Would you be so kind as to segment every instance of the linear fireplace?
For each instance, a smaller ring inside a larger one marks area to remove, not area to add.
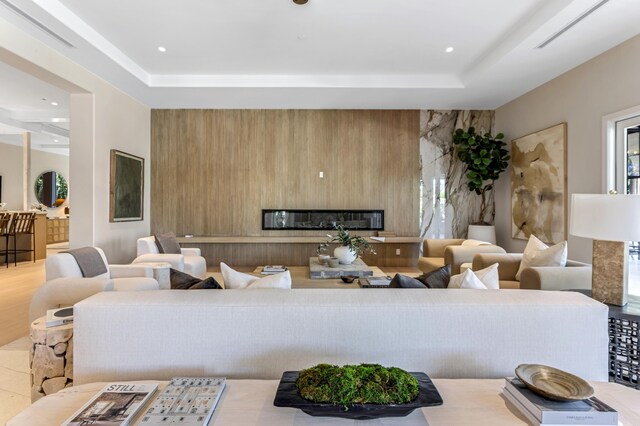
[[[282,209],[262,209],[262,230],[329,230],[334,229],[336,225],[342,225],[345,229],[358,230],[384,231],[384,210],[304,210],[296,209],[292,210]]]

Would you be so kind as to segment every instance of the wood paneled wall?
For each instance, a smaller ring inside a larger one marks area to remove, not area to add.
[[[385,209],[385,228],[402,236],[414,236],[419,234],[419,111],[341,110],[153,110],[151,116],[151,229],[153,233],[171,231],[179,235],[189,234],[213,236],[315,235],[307,231],[261,231],[261,208],[366,209]],[[324,178],[319,178],[319,171],[324,171]]]

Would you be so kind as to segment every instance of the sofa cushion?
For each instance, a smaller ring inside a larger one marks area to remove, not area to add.
[[[154,239],[159,252],[160,253],[181,254],[181,249],[179,244],[177,241],[176,236],[173,232],[169,232],[171,233],[159,234],[154,235]]]
[[[550,247],[535,236],[535,235],[531,235],[525,248],[522,259],[520,263],[519,269],[515,277],[519,282],[523,270],[528,267],[537,266],[559,266],[563,267],[566,265],[567,257],[567,242],[565,241]]]
[[[482,283],[484,288],[489,289],[499,289],[500,287],[498,271],[498,264],[496,263],[478,271],[472,271],[477,279]],[[467,287],[475,281],[468,277],[467,272],[472,270],[467,270],[464,273],[452,276],[448,288],[466,288],[461,286],[465,279],[472,281],[466,283]]]
[[[500,289],[520,289],[520,282],[518,281],[504,280],[499,281]]]
[[[239,272],[233,269],[224,263],[219,263],[224,281],[224,285],[226,289],[291,289],[291,276],[288,270],[282,273],[271,275],[261,278]]]
[[[223,289],[221,285],[212,277],[207,277],[207,278],[193,285],[189,288],[189,290],[208,289]]]
[[[451,265],[446,265],[442,267],[428,273],[423,274],[415,279],[419,281],[429,288],[447,288],[451,277]]]

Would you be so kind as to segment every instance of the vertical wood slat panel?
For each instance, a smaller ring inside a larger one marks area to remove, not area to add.
[[[419,111],[341,110],[153,110],[151,121],[152,136],[151,159],[151,228],[153,233],[171,231],[177,234],[212,235],[325,235],[324,231],[261,231],[261,215],[262,208],[385,209],[386,230],[394,231],[400,236],[419,235]],[[318,177],[319,171],[324,171],[324,180]]]

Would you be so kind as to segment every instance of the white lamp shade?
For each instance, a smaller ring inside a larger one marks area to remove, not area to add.
[[[604,241],[640,241],[640,195],[604,194],[573,194],[570,223],[570,235]]]

